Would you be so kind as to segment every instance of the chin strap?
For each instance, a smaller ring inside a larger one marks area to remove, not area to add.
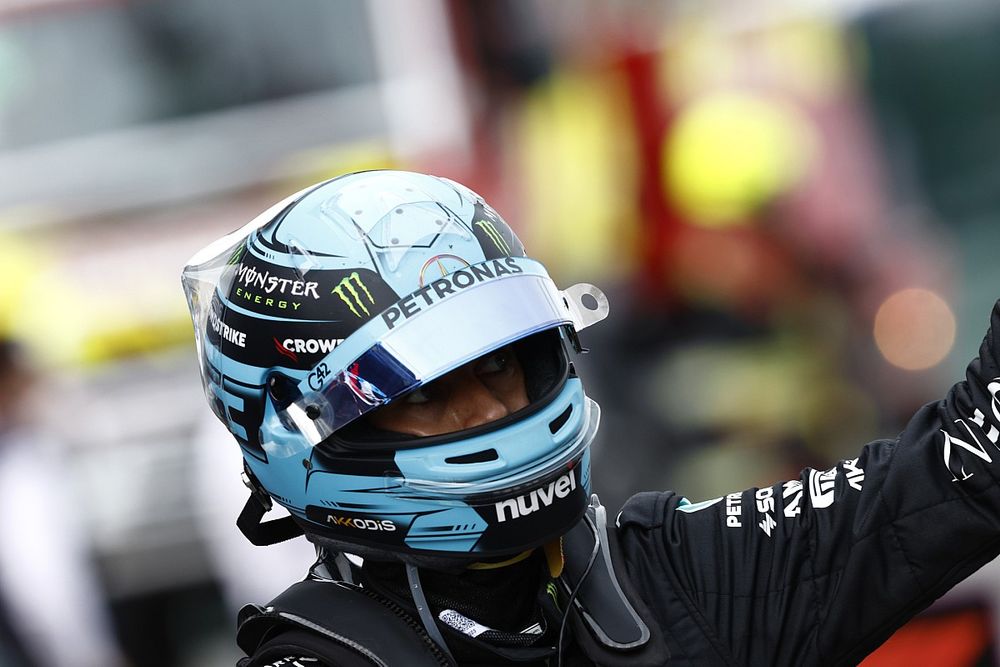
[[[255,546],[268,546],[288,540],[303,534],[303,530],[294,520],[291,516],[284,517],[266,522],[262,521],[264,514],[272,508],[272,500],[246,465],[241,476],[244,484],[250,489],[251,494],[237,520],[237,526],[243,535]]]
[[[448,657],[453,664],[457,664],[446,643],[434,619],[422,589],[416,565],[406,562],[405,567],[411,595],[416,606],[418,613],[426,631],[430,637]]]

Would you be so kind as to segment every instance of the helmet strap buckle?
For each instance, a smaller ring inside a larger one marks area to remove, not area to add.
[[[249,468],[244,461],[244,469],[241,475],[241,480],[251,493],[252,497],[256,498],[263,507],[265,512],[270,511],[273,506],[273,502],[270,496],[263,487]]]
[[[250,489],[251,493],[237,520],[237,526],[243,535],[255,546],[267,546],[288,540],[303,534],[303,530],[291,515],[265,522],[262,517],[273,507],[272,500],[263,487],[245,464],[244,471],[241,476],[246,486]]]

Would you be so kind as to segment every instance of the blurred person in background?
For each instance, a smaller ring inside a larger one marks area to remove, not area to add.
[[[108,619],[103,596],[99,588],[84,535],[80,529],[79,504],[74,500],[73,481],[63,460],[65,453],[34,425],[30,403],[38,379],[21,345],[5,338],[0,341],[0,592],[0,664],[5,666],[109,667],[123,664]]]
[[[14,429],[15,421],[20,412],[20,398],[24,393],[22,386],[27,378],[15,344],[7,340],[0,340],[0,447],[5,446],[9,432]],[[10,611],[4,597],[0,594],[0,665],[10,665],[14,667],[37,664],[28,657],[28,652],[10,616]],[[3,450],[0,448],[0,461],[3,461]]]
[[[629,499],[613,521],[591,490],[589,447],[599,424],[598,405],[585,395],[571,355],[583,351],[578,333],[608,316],[608,302],[599,289],[582,283],[560,291],[499,215],[480,196],[453,181],[404,172],[365,172],[336,178],[295,194],[193,257],[182,276],[195,327],[204,386],[213,411],[240,443],[250,496],[237,523],[253,544],[272,544],[305,533],[320,555],[308,576],[265,605],[242,609],[238,637],[248,667],[303,661],[334,665],[389,664],[767,665],[856,664],[915,614],[1000,552],[1000,472],[993,468],[1000,431],[1000,359],[995,354],[1000,308],[965,380],[953,386],[944,399],[921,408],[895,440],[876,441],[827,470],[804,469],[798,478],[693,504],[675,492],[640,493]],[[274,500],[291,516],[262,522]],[[616,456],[629,456],[628,445],[616,442]]]

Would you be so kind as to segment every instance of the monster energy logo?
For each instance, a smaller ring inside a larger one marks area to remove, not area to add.
[[[487,236],[491,239],[498,249],[499,251],[509,255],[511,251],[509,246],[501,234],[497,230],[491,221],[478,221],[474,224],[480,227]]]
[[[546,592],[552,599],[556,609],[559,612],[560,608],[556,584],[554,581],[549,581],[546,586]]]
[[[341,280],[331,293],[336,293],[357,317],[363,317],[358,308],[366,315],[371,315],[361,296],[359,289],[364,292],[368,300],[372,305],[376,302],[357,272],[356,271]]]
[[[240,261],[247,246],[243,245],[239,245],[232,253],[227,261],[227,265],[231,265],[235,264]]]

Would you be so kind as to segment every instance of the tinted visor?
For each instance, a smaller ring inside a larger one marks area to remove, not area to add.
[[[567,325],[578,331],[604,318],[608,313],[607,300],[597,288],[580,284],[560,292],[538,262],[524,258],[507,258],[474,265],[448,275],[399,300],[369,322],[317,364],[293,394],[294,399],[278,409],[280,418],[303,435],[302,448],[315,446],[353,420],[497,348],[541,331]]]

